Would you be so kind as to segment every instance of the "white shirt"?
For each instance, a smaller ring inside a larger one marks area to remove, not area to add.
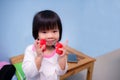
[[[61,69],[58,63],[58,57],[59,55],[55,53],[55,51],[48,56],[44,56],[41,64],[41,67],[38,72],[35,62],[35,58],[37,55],[35,49],[34,51],[34,47],[35,46],[31,45],[27,47],[25,51],[25,54],[22,66],[24,72],[26,76],[26,79],[29,80],[59,80],[59,76],[65,74],[65,73],[67,70],[68,65],[67,67],[67,62],[66,60],[66,65],[65,70],[61,70]]]

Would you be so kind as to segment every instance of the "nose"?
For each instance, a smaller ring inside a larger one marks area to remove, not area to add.
[[[52,33],[48,33],[47,37],[49,38],[53,38],[53,34]]]

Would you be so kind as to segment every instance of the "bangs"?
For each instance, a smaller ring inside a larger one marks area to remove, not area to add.
[[[57,24],[53,24],[47,23],[49,24],[42,24],[40,28],[39,29],[40,32],[43,31],[49,30],[58,29],[58,25]]]
[[[44,31],[49,30],[58,29],[58,26],[56,22],[40,22],[43,23],[38,25],[42,27],[39,27],[39,31]]]

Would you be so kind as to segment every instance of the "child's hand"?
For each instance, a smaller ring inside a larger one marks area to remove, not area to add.
[[[58,61],[60,66],[62,70],[64,70],[66,65],[67,59],[67,52],[66,47],[68,43],[68,41],[66,41],[63,45],[63,47],[58,49],[61,50],[63,52],[62,55],[59,56]]]
[[[43,53],[46,49],[46,40],[45,39],[41,39],[40,42],[40,47],[41,49],[44,45],[45,47],[43,49]]]
[[[65,43],[63,43],[63,44],[58,42],[56,45],[56,53],[57,53],[61,56],[68,54],[67,53],[66,47],[68,43],[68,41],[67,39]]]
[[[44,45],[40,46],[40,41],[39,40],[35,40],[35,41],[34,45],[36,50],[37,56],[43,56],[43,53],[46,45]]]
[[[62,43],[57,42],[56,45],[56,53],[60,55],[64,54],[63,53],[63,49],[62,51],[63,46]]]

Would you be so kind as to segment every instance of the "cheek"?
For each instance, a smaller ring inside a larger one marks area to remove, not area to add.
[[[60,33],[56,34],[56,37],[58,41],[60,36],[60,35],[58,34]]]
[[[42,33],[38,33],[38,38],[40,39],[44,39],[44,35]]]

